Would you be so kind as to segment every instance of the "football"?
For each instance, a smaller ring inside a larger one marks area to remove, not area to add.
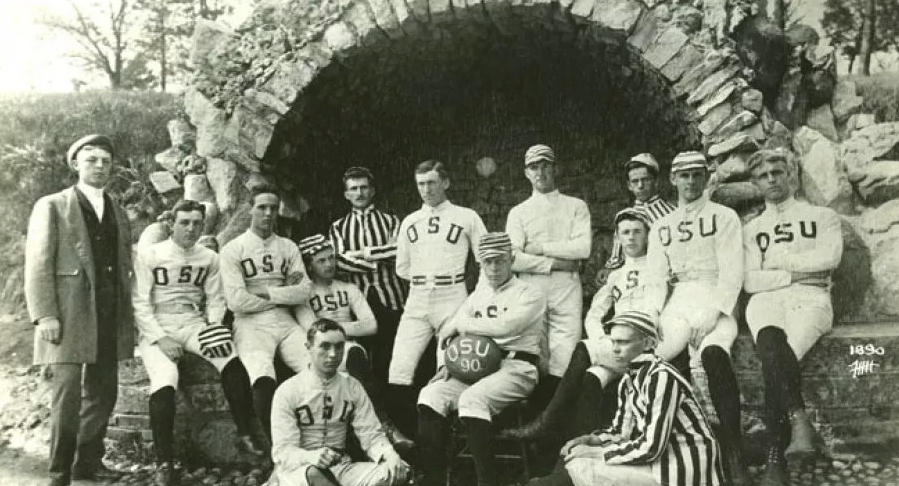
[[[451,340],[445,351],[445,363],[448,373],[453,377],[467,384],[472,384],[493,373],[499,369],[503,355],[502,351],[493,339],[489,337],[469,334],[458,336]]]

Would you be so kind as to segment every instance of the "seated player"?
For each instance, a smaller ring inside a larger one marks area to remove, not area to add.
[[[540,343],[545,329],[544,316],[547,307],[546,299],[538,289],[516,278],[512,273],[512,243],[507,233],[487,233],[479,242],[478,255],[482,268],[482,281],[462,305],[454,317],[440,331],[441,343],[457,334],[476,334],[491,337],[503,351],[504,357],[499,370],[471,385],[449,376],[445,365],[421,392],[418,400],[419,414],[418,444],[420,448],[420,466],[423,471],[422,484],[428,486],[443,484],[446,468],[446,453],[445,449],[447,416],[456,410],[464,425],[475,464],[478,486],[496,486],[497,478],[492,442],[494,437],[492,418],[508,406],[524,399],[532,392],[538,381],[539,375],[537,366]]]
[[[549,475],[529,481],[527,486],[599,486],[616,485],[639,486],[716,486],[722,484],[723,476],[718,443],[699,404],[694,397],[691,386],[670,364],[653,355],[643,360],[637,358],[652,350],[659,339],[652,317],[641,312],[629,311],[618,314],[605,324],[616,362],[629,369],[622,378],[618,388],[618,409],[610,428],[572,439],[561,449],[559,466]]]
[[[308,367],[308,354],[305,345],[305,335],[294,319],[293,307],[307,302],[311,294],[311,282],[306,278],[302,259],[295,243],[274,233],[275,223],[280,205],[280,199],[274,187],[260,184],[251,193],[250,228],[223,246],[220,256],[223,287],[228,308],[234,313],[234,340],[251,380],[254,406],[267,435],[271,433],[270,420],[271,401],[277,386],[274,363],[275,353],[295,373]]]
[[[181,201],[173,209],[172,235],[170,239],[141,248],[135,263],[136,285],[132,297],[135,316],[140,335],[139,350],[150,380],[149,414],[158,466],[156,484],[163,486],[176,484],[177,478],[173,472],[173,429],[175,413],[175,392],[179,376],[177,362],[185,351],[202,356],[221,372],[221,383],[239,434],[237,445],[240,449],[259,456],[265,454],[251,439],[254,416],[248,375],[241,361],[234,352],[229,332],[220,326],[225,310],[217,253],[196,244],[203,227],[205,207],[196,201]]]
[[[751,295],[746,311],[746,319],[756,342],[756,348],[761,361],[765,388],[766,420],[771,439],[767,468],[762,484],[766,486],[781,486],[790,484],[785,457],[792,459],[814,454],[818,437],[804,409],[799,361],[832,326],[833,316],[830,291],[832,271],[839,265],[843,247],[840,220],[833,210],[794,200],[790,181],[793,171],[787,154],[781,151],[761,150],[750,157],[747,164],[754,182],[760,189],[766,201],[766,211],[744,226],[745,291]]]
[[[623,266],[613,271],[603,286],[595,295],[585,320],[587,339],[580,341],[577,345],[561,382],[548,406],[537,418],[525,425],[503,431],[502,436],[521,439],[536,439],[549,436],[554,433],[564,435],[566,439],[597,429],[604,414],[602,404],[603,389],[617,382],[625,370],[614,358],[611,342],[603,330],[603,322],[608,312],[613,309],[617,313],[656,307],[660,304],[647,304],[646,290],[642,278],[645,268],[649,221],[645,212],[635,208],[627,208],[616,214],[614,221],[616,228],[616,241],[621,247],[626,258]],[[606,417],[612,409],[607,406]]]
[[[362,385],[355,378],[337,371],[343,359],[346,337],[340,324],[328,319],[321,319],[311,324],[307,334],[311,366],[284,382],[275,393],[272,410],[272,455],[275,466],[268,486],[398,486],[407,483],[409,467],[391,446],[383,431]],[[352,462],[345,451],[348,426],[351,427],[372,462]]]
[[[382,384],[377,382],[365,349],[352,339],[377,333],[377,323],[372,310],[362,293],[356,285],[336,280],[336,257],[332,243],[321,234],[304,238],[299,244],[301,253],[313,284],[312,293],[307,305],[297,306],[297,321],[302,328],[308,330],[315,321],[322,318],[327,318],[338,322],[344,330],[348,339],[343,359],[338,371],[348,372],[361,383],[372,402],[376,413],[389,439],[394,446],[406,449],[414,448],[414,443],[403,435],[387,416]]]

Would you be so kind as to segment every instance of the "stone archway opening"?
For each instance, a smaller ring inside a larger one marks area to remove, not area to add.
[[[363,165],[372,168],[379,180],[381,202],[393,211],[405,215],[420,204],[411,179],[414,165],[431,157],[446,162],[452,175],[451,199],[478,210],[490,229],[502,229],[509,209],[528,196],[530,188],[522,173],[522,155],[529,145],[543,142],[554,147],[560,162],[560,187],[566,192],[587,200],[597,218],[594,227],[606,228],[613,212],[628,202],[620,164],[634,153],[650,151],[664,162],[678,151],[699,146],[700,138],[691,107],[674,93],[671,83],[619,35],[599,25],[556,21],[541,8],[524,9],[514,30],[501,30],[497,23],[461,19],[437,25],[421,26],[416,33],[353,48],[320,71],[277,125],[262,164],[263,172],[308,201],[311,209],[303,223],[303,232],[320,231],[347,210],[342,197],[341,175],[348,166]],[[496,164],[496,172],[486,177],[475,170],[477,160],[490,157]]]

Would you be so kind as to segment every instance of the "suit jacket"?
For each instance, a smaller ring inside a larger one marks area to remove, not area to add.
[[[35,332],[33,360],[35,364],[61,363],[94,363],[98,359],[97,336],[98,331],[94,265],[87,228],[74,186],[60,192],[43,197],[36,203],[29,222],[25,259],[25,295],[28,311],[33,324],[43,317],[57,317],[61,324],[61,339],[58,345],[42,340]],[[112,204],[118,228],[117,320],[118,324],[117,355],[120,360],[133,356],[134,342],[133,314],[130,294],[133,275],[130,244],[131,240],[129,223],[126,214],[118,205]]]

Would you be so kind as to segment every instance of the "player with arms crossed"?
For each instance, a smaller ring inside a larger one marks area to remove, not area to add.
[[[248,375],[241,361],[234,352],[229,330],[220,325],[225,312],[218,256],[215,252],[197,244],[205,218],[205,207],[196,201],[181,201],[173,207],[172,235],[169,239],[141,248],[135,263],[136,284],[132,297],[136,323],[140,333],[139,350],[150,380],[149,414],[158,468],[155,484],[162,486],[178,484],[173,468],[173,430],[175,414],[175,392],[179,376],[177,362],[185,351],[202,356],[220,371],[222,387],[238,431],[238,448],[258,456],[265,454],[251,439],[254,415]]]
[[[299,244],[301,253],[313,284],[312,295],[307,305],[297,306],[297,320],[302,328],[308,330],[314,322],[320,319],[330,319],[340,324],[348,338],[343,359],[338,371],[347,372],[362,384],[389,439],[394,446],[410,450],[415,444],[403,435],[387,416],[382,382],[378,381],[374,374],[365,349],[353,339],[374,334],[378,331],[378,323],[373,312],[361,291],[356,285],[336,280],[336,258],[332,243],[322,235],[318,234],[302,239]]]
[[[535,439],[562,433],[565,440],[598,429],[605,416],[606,421],[614,407],[602,405],[603,390],[617,382],[625,371],[614,357],[611,342],[602,327],[608,312],[613,309],[616,314],[627,311],[657,308],[661,304],[646,301],[653,294],[647,291],[645,280],[647,238],[650,225],[646,213],[641,209],[627,208],[616,214],[614,221],[616,228],[616,239],[620,244],[626,257],[624,265],[612,272],[604,286],[595,294],[585,320],[587,338],[578,343],[559,386],[545,410],[534,420],[523,426],[503,431],[503,436],[521,439]]]
[[[766,486],[784,486],[790,484],[784,452],[790,460],[814,455],[819,440],[804,408],[799,361],[832,326],[833,314],[830,291],[832,271],[839,265],[843,247],[840,220],[833,210],[794,200],[790,180],[793,175],[793,166],[786,153],[774,150],[761,150],[751,156],[747,164],[753,179],[765,198],[766,210],[744,226],[745,290],[751,295],[746,311],[746,320],[755,339],[765,382],[766,421],[771,437],[767,467],[762,484]]]
[[[286,365],[298,373],[308,364],[304,333],[294,318],[292,306],[305,304],[311,295],[312,283],[304,277],[305,271],[298,248],[292,241],[273,233],[280,202],[275,187],[260,184],[251,191],[251,224],[248,230],[225,245],[221,252],[221,271],[225,297],[228,307],[234,314],[234,340],[240,356],[246,367],[252,384],[254,404],[266,434],[271,434],[270,421],[271,400],[276,388],[274,359],[276,352]]]
[[[410,293],[396,335],[389,371],[389,383],[393,386],[391,392],[398,410],[414,409],[416,391],[412,386],[416,368],[427,346],[434,336],[456,312],[467,296],[464,271],[470,250],[476,255],[478,242],[487,231],[479,215],[471,209],[454,205],[447,198],[446,192],[450,184],[444,165],[439,161],[429,160],[418,165],[415,171],[416,184],[423,203],[422,208],[406,217],[401,224],[397,244],[396,274],[411,283]],[[437,362],[442,362],[442,352],[438,350]]]
[[[465,427],[476,470],[478,486],[497,486],[497,476],[493,445],[494,432],[492,418],[507,407],[526,398],[538,383],[539,373],[537,368],[540,342],[543,336],[546,299],[538,288],[515,277],[512,272],[513,257],[511,241],[506,233],[487,233],[479,242],[479,256],[484,280],[467,299],[452,320],[440,330],[440,341],[444,342],[456,334],[474,334],[491,337],[503,352],[504,357],[499,370],[470,385],[448,375],[447,367],[442,367],[435,378],[423,389],[419,397],[419,424],[418,439],[421,467],[424,473],[422,486],[443,484],[446,469],[445,426],[450,412],[457,411]]]
[[[399,486],[406,483],[410,469],[391,446],[383,431],[362,385],[354,378],[338,371],[343,358],[346,336],[340,325],[330,319],[320,319],[312,324],[307,333],[311,362],[311,366],[283,383],[275,393],[272,412],[273,447],[272,452],[275,467],[268,486]],[[348,426],[351,427],[372,462],[352,462],[345,451]]]
[[[530,198],[510,210],[506,227],[516,253],[513,269],[519,278],[538,287],[548,296],[548,318],[549,376],[544,378],[535,396],[540,406],[549,402],[565,371],[577,343],[583,336],[582,310],[583,302],[579,269],[581,260],[589,258],[592,242],[591,221],[588,207],[583,200],[562,194],[558,191],[555,180],[555,154],[549,146],[537,144],[531,147],[525,152],[525,175],[531,183],[533,192]]]
[[[742,455],[740,394],[729,353],[739,330],[733,314],[743,279],[742,235],[740,220],[732,209],[710,201],[704,190],[709,177],[707,160],[702,153],[691,151],[678,154],[672,162],[670,178],[678,193],[678,208],[656,222],[651,229],[647,258],[648,284],[656,294],[652,301],[660,304],[665,303],[669,282],[674,281],[674,288],[660,315],[661,342],[655,352],[662,359],[670,361],[688,347],[694,360],[697,351],[708,378],[709,393],[721,425],[720,441],[731,481],[736,485],[746,484],[746,475]]]

